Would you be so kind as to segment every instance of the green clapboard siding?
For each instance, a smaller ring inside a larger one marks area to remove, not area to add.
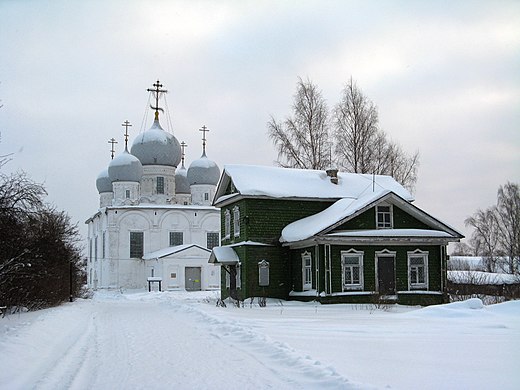
[[[229,210],[231,217],[231,234],[228,240],[223,237],[222,245],[227,245],[247,240],[267,243],[278,244],[282,229],[289,224],[304,217],[318,213],[331,205],[331,202],[304,201],[292,200],[243,199],[221,209],[221,226],[222,232],[225,232],[225,211]],[[236,238],[234,234],[233,211],[234,206],[238,206],[240,210],[240,235]]]

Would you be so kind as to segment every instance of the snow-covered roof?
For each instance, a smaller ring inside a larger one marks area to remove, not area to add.
[[[210,250],[201,246],[194,244],[183,244],[185,245],[180,245],[164,248],[153,252],[147,253],[142,256],[143,260],[150,260],[162,258],[167,256],[181,252],[193,247],[200,249],[209,253]]]
[[[338,184],[333,184],[325,171],[318,170],[296,169],[264,166],[244,165],[225,165],[222,179],[217,190],[216,203],[222,200],[221,197],[225,196],[224,192],[230,181],[232,181],[238,193],[244,196],[266,196],[274,198],[299,198],[322,199],[336,199],[347,198],[356,199],[366,194],[383,190],[391,191],[408,201],[413,201],[412,195],[401,185],[391,177],[382,175],[359,174],[338,172]]]
[[[339,200],[323,211],[318,213],[294,222],[286,226],[282,231],[280,242],[293,242],[306,239],[320,232],[360,210],[389,193],[389,190],[380,190],[373,193],[367,193],[358,199],[346,198]]]
[[[228,246],[222,246],[218,247],[214,247],[211,254],[208,262],[216,264],[235,264],[239,262],[239,258],[233,248]]]
[[[453,238],[459,239],[463,237],[459,232],[430,215],[389,190],[381,190],[371,193],[366,193],[357,199],[344,198],[337,201],[326,209],[318,213],[296,221],[286,226],[282,231],[280,241],[288,243],[305,240],[321,233],[326,233],[331,231],[340,224],[381,202],[386,202],[397,205],[411,215],[432,228],[431,230],[423,229],[392,229],[362,230],[358,232],[344,232],[328,233],[328,237],[346,237],[352,233],[352,237],[408,237]]]

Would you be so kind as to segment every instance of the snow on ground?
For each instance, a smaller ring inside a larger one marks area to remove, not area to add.
[[[131,292],[122,295],[115,292],[97,292],[93,300],[82,300],[56,308],[0,318],[0,389],[155,389],[164,388],[187,389],[346,389],[356,388],[431,389],[520,389],[520,375],[516,366],[520,356],[520,300],[486,307],[477,299],[421,309],[401,306],[379,308],[369,305],[327,305],[269,300],[265,309],[246,301],[244,308],[214,306],[218,292],[171,292],[159,293]]]

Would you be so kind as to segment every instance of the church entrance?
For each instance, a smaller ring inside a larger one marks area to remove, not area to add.
[[[201,267],[186,267],[185,270],[185,287],[186,291],[200,291],[201,289]]]

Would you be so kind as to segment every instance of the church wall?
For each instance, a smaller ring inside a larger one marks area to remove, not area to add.
[[[209,206],[212,204],[215,193],[216,187],[213,185],[198,184],[190,185],[192,204],[197,205],[204,205]]]
[[[197,244],[206,248],[208,232],[220,232],[220,213],[218,209],[208,208],[199,209],[190,207],[184,208],[138,207],[131,206],[127,208],[110,208],[103,210],[89,222],[89,244],[92,240],[92,251],[95,252],[95,241],[97,236],[97,252],[92,254],[92,261],[88,261],[88,283],[91,288],[146,288],[150,269],[142,259],[130,258],[130,232],[139,231],[144,233],[144,254],[149,253],[168,247],[170,243],[170,231],[179,231],[183,233],[184,244]],[[202,289],[214,288],[218,284],[218,269],[207,263],[209,256],[209,252],[206,258],[199,257],[197,261],[202,270]],[[162,263],[153,269],[157,277],[163,275],[164,284],[169,283],[171,274],[169,266]],[[170,264],[178,267],[177,276],[183,280],[179,285],[184,287],[184,269],[182,264]],[[105,258],[102,258],[102,250],[103,232],[105,232]],[[216,281],[210,282],[211,270]],[[96,275],[96,283],[93,282]]]

